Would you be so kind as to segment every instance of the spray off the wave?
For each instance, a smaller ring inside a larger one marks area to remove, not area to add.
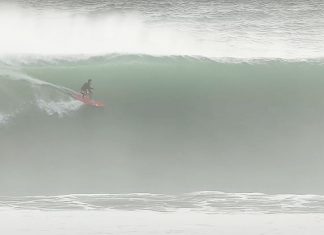
[[[175,2],[160,9],[149,7],[143,3],[137,3],[138,7],[130,6],[127,10],[116,7],[115,2],[108,2],[98,8],[72,9],[68,7],[64,10],[55,9],[55,4],[43,9],[36,9],[19,5],[2,4],[0,10],[0,26],[1,30],[0,47],[0,55],[17,55],[26,54],[51,56],[56,55],[101,55],[114,53],[131,54],[164,55],[187,55],[214,58],[234,58],[249,59],[253,58],[284,59],[307,59],[322,58],[324,54],[322,45],[324,41],[323,18],[320,10],[323,3],[311,4],[304,3],[299,5],[270,2],[259,4],[255,2],[251,4],[207,2],[199,3],[194,1],[190,4]],[[196,5],[201,5],[205,7],[197,8]],[[286,11],[280,11],[281,6]],[[106,11],[101,10],[102,6]]]

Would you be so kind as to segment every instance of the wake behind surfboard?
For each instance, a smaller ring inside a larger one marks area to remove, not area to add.
[[[75,94],[71,94],[72,97],[82,102],[87,105],[97,107],[104,107],[104,106],[103,102],[97,101],[92,99],[88,97],[83,97],[82,94],[76,93]]]

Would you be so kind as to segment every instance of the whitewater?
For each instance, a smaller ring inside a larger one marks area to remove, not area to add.
[[[27,235],[163,234],[286,235],[323,234],[324,210],[323,170],[324,110],[324,48],[324,3],[319,0],[275,1],[193,0],[189,1],[125,0],[64,0],[17,0],[0,2],[0,234]],[[89,107],[71,97],[88,79],[92,79],[95,99],[105,103],[105,109]]]
[[[17,1],[10,4],[6,2],[0,5],[0,16],[1,38],[0,55],[16,54],[51,55],[92,55],[118,53],[160,55],[186,55],[219,58],[239,58],[243,59],[256,58],[304,59],[315,58],[322,58],[324,53],[322,45],[324,40],[323,19],[323,2],[319,0],[315,1],[249,1],[245,2],[235,1],[197,1],[135,1],[131,3],[115,1],[97,1],[91,4],[86,1]]]
[[[205,191],[178,195],[168,195],[143,193],[121,194],[89,194],[46,196],[12,197],[0,197],[0,216],[2,223],[0,227],[1,232],[7,234],[83,234],[104,234],[108,233],[123,234],[211,234],[219,233],[233,235],[248,233],[253,235],[260,234],[278,235],[283,234],[323,234],[323,196],[309,195],[269,195],[257,193],[229,193]]]

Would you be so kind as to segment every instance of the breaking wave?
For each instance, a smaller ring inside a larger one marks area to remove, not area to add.
[[[298,7],[282,4],[286,14],[283,18],[276,4],[263,4],[266,6],[260,8],[261,4],[245,4],[229,6],[216,3],[210,11],[203,12],[205,8],[196,9],[195,4],[188,4],[182,7],[180,3],[172,3],[169,10],[160,15],[138,2],[141,11],[131,10],[119,11],[107,2],[106,11],[100,12],[69,10],[38,9],[16,5],[2,4],[0,10],[0,26],[1,30],[0,47],[0,55],[71,55],[101,55],[117,53],[122,54],[142,54],[160,56],[180,55],[201,56],[211,58],[227,58],[250,59],[256,58],[279,59],[300,59],[323,58],[323,37],[321,8],[317,4]],[[184,12],[177,12],[183,8],[191,9]],[[239,17],[228,17],[229,9],[231,14]],[[263,17],[261,22],[259,16],[262,12]],[[236,13],[236,8],[243,8]],[[201,15],[207,16],[201,20]],[[184,18],[189,23],[183,23]],[[291,20],[297,21],[292,25]],[[198,5],[205,5],[201,1]],[[309,13],[308,8],[314,12]],[[206,9],[212,6],[207,5]]]
[[[53,196],[36,196],[14,197],[0,197],[0,211],[6,208],[17,209],[48,210],[103,210],[112,209],[133,211],[134,210],[147,210],[165,212],[169,212],[181,210],[194,211],[199,211],[207,213],[236,213],[240,212],[265,213],[301,213],[305,214],[310,213],[324,213],[324,197],[319,195],[305,195],[283,194],[272,195],[260,193],[229,193],[213,191],[198,192],[175,195],[156,194],[146,193],[116,194],[77,194]]]

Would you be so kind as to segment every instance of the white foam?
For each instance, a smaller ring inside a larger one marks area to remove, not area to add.
[[[7,124],[9,120],[11,117],[11,115],[10,114],[6,114],[0,113],[0,127],[3,125]]]
[[[71,99],[66,101],[67,100],[51,101],[45,101],[44,99],[40,98],[39,97],[36,101],[38,107],[49,115],[57,115],[60,117],[62,117],[69,114],[70,112],[78,110],[82,105],[82,102],[75,100]]]
[[[278,34],[277,30],[283,30],[282,28],[274,29],[265,25],[255,25],[255,32],[251,29],[244,29],[244,24],[236,29],[227,31],[232,21],[223,21],[224,28],[218,25],[216,20],[212,23],[216,28],[203,30],[204,24],[200,25],[201,31],[195,32],[190,26],[175,22],[169,24],[160,22],[154,23],[139,13],[129,12],[123,14],[111,13],[95,17],[89,15],[45,10],[40,12],[15,6],[2,5],[0,9],[0,56],[23,54],[52,55],[99,55],[115,53],[128,54],[173,55],[183,55],[200,56],[212,58],[237,58],[241,59],[260,58],[300,59],[311,58],[324,58],[323,40],[320,36],[323,32],[314,35],[315,39],[310,40],[306,30],[299,35],[290,32]],[[276,22],[277,28],[282,25]],[[268,29],[266,33],[261,33],[266,29]]]
[[[318,235],[322,235],[324,232],[323,222],[324,218],[324,214],[310,214],[306,215],[298,214],[259,214],[255,213],[229,214],[215,214],[196,212],[181,211],[175,213],[169,212],[135,211],[110,210],[106,211],[73,211],[69,210],[63,211],[44,211],[12,210],[9,209],[5,210],[0,210],[0,217],[1,221],[0,234],[29,235],[42,235],[75,234],[82,235],[105,234],[146,235],[157,234],[161,235],[166,234],[189,235],[197,234],[212,235],[216,234],[229,235],[240,235],[244,234],[255,235],[302,235],[307,234]]]
[[[10,122],[15,118],[17,114],[19,114],[22,110],[22,109],[18,107],[19,108],[15,108],[17,109],[8,113],[0,113],[0,127],[3,126],[7,125]]]

